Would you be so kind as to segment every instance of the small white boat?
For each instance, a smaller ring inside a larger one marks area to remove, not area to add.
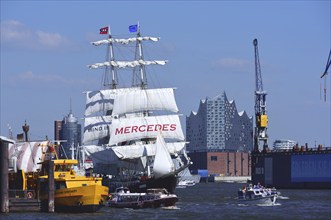
[[[177,188],[186,188],[188,186],[194,186],[196,184],[195,181],[191,180],[183,180],[179,181],[179,182],[177,186]]]
[[[150,208],[165,207],[174,206],[178,199],[175,194],[169,194],[166,189],[148,189],[146,193],[131,193],[127,187],[121,187],[117,189],[116,188],[116,192],[112,194],[110,199],[108,203],[109,207],[122,208],[135,208],[133,209],[142,208]]]
[[[275,189],[267,188],[260,186],[256,186],[252,187],[251,184],[248,186],[238,190],[238,200],[241,201],[246,202],[246,201],[258,203],[261,203],[272,202],[274,205],[279,194]]]

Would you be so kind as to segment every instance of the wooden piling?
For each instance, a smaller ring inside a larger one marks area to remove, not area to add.
[[[54,212],[55,207],[54,202],[54,190],[55,192],[54,185],[54,161],[50,160],[49,163],[48,180],[48,187],[49,191],[48,192],[48,212]]]
[[[0,178],[0,197],[1,212],[4,213],[8,213],[9,211],[9,192],[8,194],[9,186],[8,168],[9,160],[8,151],[8,147],[9,143],[14,143],[14,141],[6,138],[4,137],[0,137],[0,169],[1,173]]]

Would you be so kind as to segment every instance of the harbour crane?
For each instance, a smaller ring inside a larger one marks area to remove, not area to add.
[[[326,66],[324,73],[322,74],[320,78],[323,78],[324,76],[324,100],[326,103],[326,77],[328,73],[328,70],[331,64],[331,50],[330,50]]]
[[[268,151],[268,138],[267,129],[268,121],[268,117],[266,113],[266,97],[267,93],[263,88],[261,70],[259,58],[258,47],[258,43],[257,39],[254,39],[253,42],[255,54],[255,81],[256,85],[255,96],[255,124],[256,122],[254,137],[254,151],[257,151],[256,152],[260,151],[260,142],[264,143],[263,144],[263,152]]]

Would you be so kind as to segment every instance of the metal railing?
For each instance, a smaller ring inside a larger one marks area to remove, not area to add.
[[[35,190],[14,190],[10,189],[9,191],[8,189],[9,197],[9,198],[22,199],[35,199],[37,198],[37,194]]]

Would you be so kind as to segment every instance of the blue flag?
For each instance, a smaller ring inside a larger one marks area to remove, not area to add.
[[[138,25],[136,24],[134,25],[130,25],[129,27],[129,31],[132,32],[137,32],[138,30]]]

